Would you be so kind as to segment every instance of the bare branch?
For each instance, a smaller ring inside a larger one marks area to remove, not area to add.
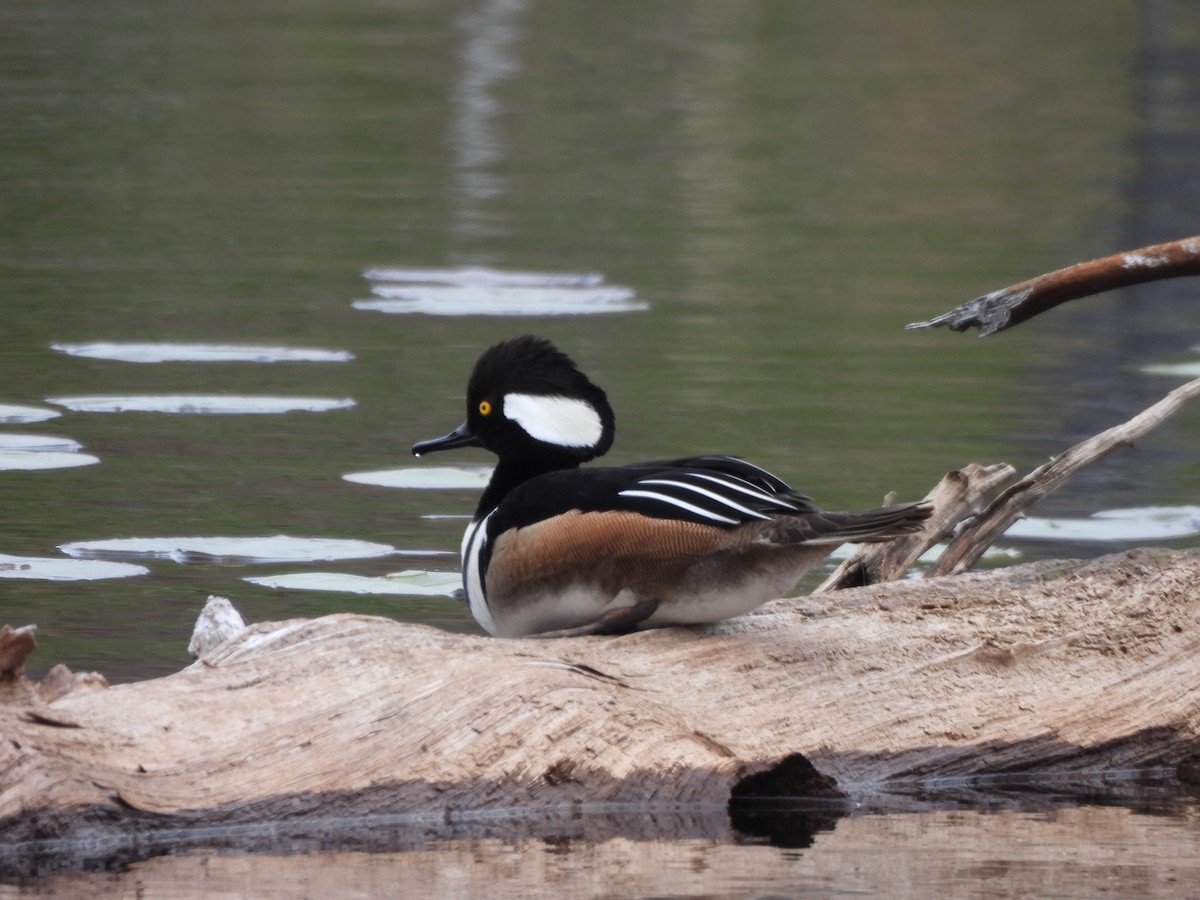
[[[928,321],[909,324],[907,330],[946,326],[955,332],[977,327],[982,337],[1004,330],[1065,302],[1134,284],[1191,275],[1200,275],[1200,235],[1129,251],[1054,271],[978,297]]]
[[[961,521],[980,512],[994,497],[1001,487],[1015,475],[1015,469],[1007,464],[985,466],[972,463],[960,469],[948,472],[924,499],[933,505],[933,511],[920,532],[884,543],[860,545],[853,555],[844,561],[813,593],[891,581],[900,578],[924,552],[951,533]]]
[[[1029,474],[1008,489],[968,527],[961,531],[927,575],[931,576],[963,572],[970,568],[990,545],[1023,513],[1054,491],[1077,472],[1121,447],[1130,445],[1154,429],[1190,401],[1200,397],[1200,379],[1196,379],[1173,390],[1161,400],[1124,423],[1083,441]]]

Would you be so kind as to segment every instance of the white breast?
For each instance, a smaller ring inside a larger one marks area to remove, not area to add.
[[[489,634],[497,635],[497,628],[487,604],[485,588],[479,564],[481,552],[487,541],[487,526],[491,513],[480,520],[473,521],[467,528],[464,534],[461,550],[464,586],[470,610],[474,618]]]

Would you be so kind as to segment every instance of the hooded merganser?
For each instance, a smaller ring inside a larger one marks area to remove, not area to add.
[[[909,504],[856,512],[825,512],[770,473],[734,456],[701,456],[602,468],[578,467],[611,448],[616,422],[604,391],[589,380],[568,357],[547,340],[528,335],[501,342],[482,353],[468,382],[466,422],[447,436],[413,445],[414,455],[467,446],[483,447],[498,455],[498,463],[462,540],[463,587],[473,616],[490,634],[505,637],[620,633],[648,627],[712,622],[745,613],[793,588],[800,576],[846,541],[881,542],[917,531],[931,512],[926,504]]]

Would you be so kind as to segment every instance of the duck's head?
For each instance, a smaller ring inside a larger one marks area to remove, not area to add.
[[[543,338],[527,335],[503,341],[486,350],[476,363],[467,387],[467,418],[461,426],[443,437],[415,444],[412,449],[415,456],[460,447],[479,446],[523,467],[556,468],[576,465],[604,454],[611,446],[615,430],[614,414],[603,390],[591,382],[565,353]]]

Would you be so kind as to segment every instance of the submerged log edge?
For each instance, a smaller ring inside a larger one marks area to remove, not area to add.
[[[898,786],[991,773],[1070,774],[1085,779],[1106,770],[1187,764],[1197,755],[1200,726],[1200,551],[1136,550],[1089,561],[1055,561],[925,580],[897,582],[773,602],[755,613],[711,626],[654,630],[613,638],[571,638],[553,642],[481,638],[354,614],[250,625],[175,675],[138,683],[74,690],[49,703],[32,694],[0,708],[0,842],[95,840],[121,835],[253,827],[253,823],[400,815],[443,824],[493,815],[569,816],[605,807],[721,810],[778,793],[858,800]]]

